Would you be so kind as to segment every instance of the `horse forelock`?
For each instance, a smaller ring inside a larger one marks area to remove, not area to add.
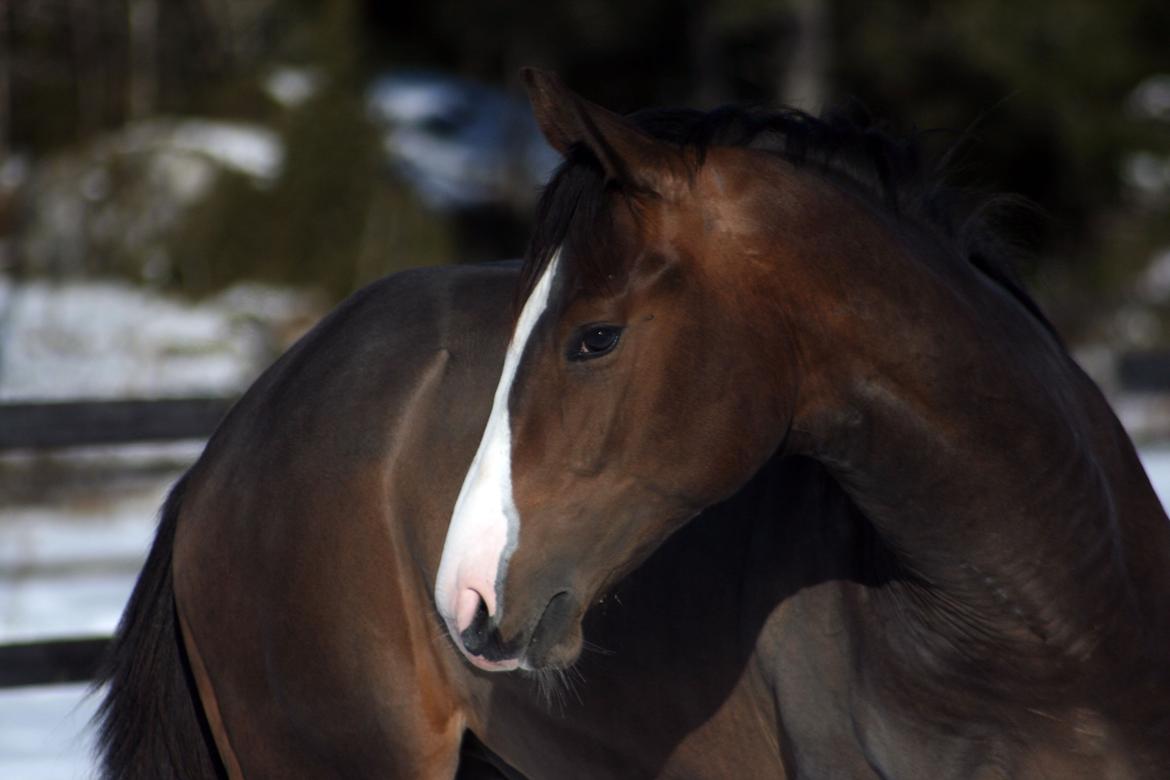
[[[613,263],[619,259],[613,249],[614,227],[610,199],[621,196],[607,186],[602,172],[583,147],[575,147],[555,175],[539,204],[535,228],[526,255],[514,304],[517,316],[556,254],[560,259],[560,267],[570,281],[561,287],[569,289],[584,288],[595,289],[610,277]]]

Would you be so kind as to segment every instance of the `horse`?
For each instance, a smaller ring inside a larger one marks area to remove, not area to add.
[[[652,110],[621,117],[572,93],[551,73],[523,72],[538,124],[565,161],[544,193],[524,263],[409,271],[357,292],[273,365],[235,406],[165,503],[156,539],[119,627],[103,677],[109,688],[99,713],[102,767],[107,777],[419,777],[1156,778],[1170,775],[1170,525],[1122,426],[1011,271],[981,203],[970,203],[921,166],[916,145],[861,122],[792,112]]]

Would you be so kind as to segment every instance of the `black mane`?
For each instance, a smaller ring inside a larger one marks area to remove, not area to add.
[[[995,227],[993,218],[1004,205],[1019,205],[1019,199],[1003,196],[978,196],[946,183],[943,173],[949,154],[928,168],[922,134],[900,135],[887,131],[860,109],[830,111],[820,118],[790,107],[774,111],[725,106],[709,112],[687,109],[646,109],[626,117],[646,134],[694,152],[700,164],[708,148],[720,146],[744,147],[772,153],[874,199],[893,214],[932,229],[954,245],[959,255],[1008,291],[1054,336],[1054,329],[1017,276],[1013,262],[1016,252]],[[525,299],[557,248],[564,243],[582,250],[575,255],[579,259],[605,256],[605,245],[613,235],[605,212],[607,185],[600,164],[583,144],[574,146],[545,189],[538,206],[536,227],[526,253],[518,300]],[[602,269],[577,268],[579,274],[603,276]]]

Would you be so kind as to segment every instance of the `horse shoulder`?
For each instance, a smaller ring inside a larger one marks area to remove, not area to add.
[[[407,272],[371,285],[342,304],[273,365],[234,407],[191,472],[174,551],[175,591],[189,645],[197,644],[206,679],[199,685],[246,771],[311,775],[398,773],[409,767],[418,777],[453,773],[465,722],[431,615],[429,588],[450,505],[491,399],[474,377],[502,353],[515,272],[507,267],[458,267]]]

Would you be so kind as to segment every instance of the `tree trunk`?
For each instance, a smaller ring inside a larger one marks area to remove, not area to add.
[[[715,106],[727,101],[731,97],[727,94],[725,66],[720,48],[719,35],[711,5],[703,1],[690,4],[688,29],[693,75],[693,103],[703,108]]]
[[[130,119],[140,119],[152,114],[156,108],[158,93],[158,39],[159,35],[158,16],[158,0],[129,0],[130,71],[128,75],[128,111]]]
[[[73,49],[73,64],[77,97],[78,124],[77,133],[80,138],[87,138],[101,127],[108,79],[108,64],[98,50],[103,17],[103,7],[92,4],[89,0],[71,0],[69,22],[71,28]]]
[[[796,31],[791,55],[781,83],[781,102],[816,113],[820,111],[827,98],[827,71],[830,58],[830,10],[828,0],[792,0],[792,10]]]
[[[11,56],[11,39],[9,24],[9,5],[8,0],[0,0],[0,165],[6,159],[9,153],[9,146],[11,134],[11,111],[10,88]]]

